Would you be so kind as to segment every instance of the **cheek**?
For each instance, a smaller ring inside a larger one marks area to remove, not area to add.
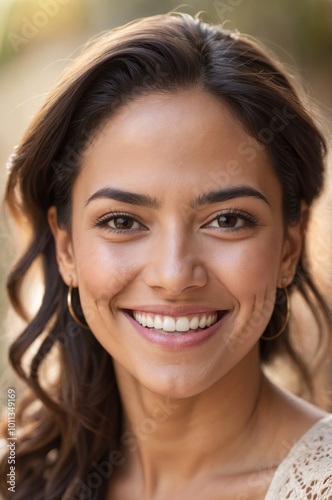
[[[263,326],[268,322],[273,311],[277,284],[280,260],[280,247],[275,242],[279,239],[258,237],[231,243],[224,246],[219,252],[214,254],[214,268],[217,269],[216,274],[218,281],[225,286],[227,292],[232,296],[237,323],[244,324],[249,322],[253,317],[260,318],[259,324]]]
[[[257,238],[233,242],[228,245],[223,244],[218,252],[214,252],[213,265],[216,270],[215,274],[219,282],[225,289],[225,293],[230,295],[233,305],[233,310],[228,319],[222,341],[221,351],[216,348],[216,356],[226,353],[232,366],[236,363],[252,349],[264,331],[270,320],[274,307],[280,256],[280,249],[271,238]]]
[[[218,251],[214,252],[214,260],[221,275],[227,276],[227,281],[233,284],[235,289],[241,289],[250,291],[262,285],[274,285],[277,281],[278,272],[280,263],[280,248],[278,235],[272,236],[266,235],[235,242],[230,242],[220,245]]]
[[[110,301],[115,301],[118,294],[135,280],[138,270],[134,259],[128,257],[123,251],[120,245],[111,245],[107,242],[97,242],[96,240],[94,244],[77,245],[76,258],[76,264],[81,303],[86,319],[90,324],[95,316],[96,306],[100,313],[109,312],[110,306]]]

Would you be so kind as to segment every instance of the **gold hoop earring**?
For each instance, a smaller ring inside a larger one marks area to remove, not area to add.
[[[287,304],[287,308],[286,317],[284,323],[282,327],[277,333],[272,336],[266,336],[262,335],[261,338],[265,340],[273,340],[280,336],[283,333],[287,326],[289,321],[291,311],[291,307],[289,294],[286,286],[281,289],[284,291],[286,298]]]
[[[81,327],[86,330],[90,330],[90,329],[87,324],[85,324],[79,319],[74,310],[72,303],[72,293],[73,289],[72,282],[71,283],[69,286],[67,294],[67,305],[71,316],[77,324]]]

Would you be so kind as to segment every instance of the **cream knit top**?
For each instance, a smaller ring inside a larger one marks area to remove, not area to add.
[[[332,415],[328,415],[317,422],[295,443],[286,457],[278,467],[275,473],[264,500],[332,500]]]

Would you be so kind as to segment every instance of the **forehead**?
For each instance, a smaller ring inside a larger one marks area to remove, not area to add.
[[[81,173],[78,179],[81,191],[87,199],[93,192],[107,185],[120,189],[124,188],[138,192],[152,190],[161,197],[170,197],[170,190],[179,192],[183,197],[197,194],[202,191],[245,184],[280,195],[280,186],[272,167],[266,148],[250,136],[225,104],[208,94],[198,90],[180,91],[174,94],[153,94],[141,97],[121,108],[102,128],[84,153]]]

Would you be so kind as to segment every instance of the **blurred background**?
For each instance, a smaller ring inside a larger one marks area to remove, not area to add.
[[[162,13],[175,9],[193,14],[202,11],[203,20],[223,25],[228,29],[236,29],[260,40],[278,55],[279,59],[296,73],[320,114],[320,120],[330,137],[332,110],[332,0],[192,0],[186,3],[170,0],[8,0],[0,0],[0,195],[2,199],[6,178],[6,161],[19,141],[25,128],[64,68],[79,52],[80,47],[91,37],[102,31],[125,23],[139,17]],[[328,188],[313,217],[311,252],[314,257],[313,265],[320,277],[323,290],[331,297],[332,286],[331,251],[332,245],[331,222],[331,180]],[[4,368],[7,364],[6,357],[6,345],[13,334],[15,322],[14,315],[8,312],[8,303],[4,289],[4,283],[13,255],[13,248],[10,243],[8,226],[2,217],[0,224],[0,353],[0,376],[4,377]]]

